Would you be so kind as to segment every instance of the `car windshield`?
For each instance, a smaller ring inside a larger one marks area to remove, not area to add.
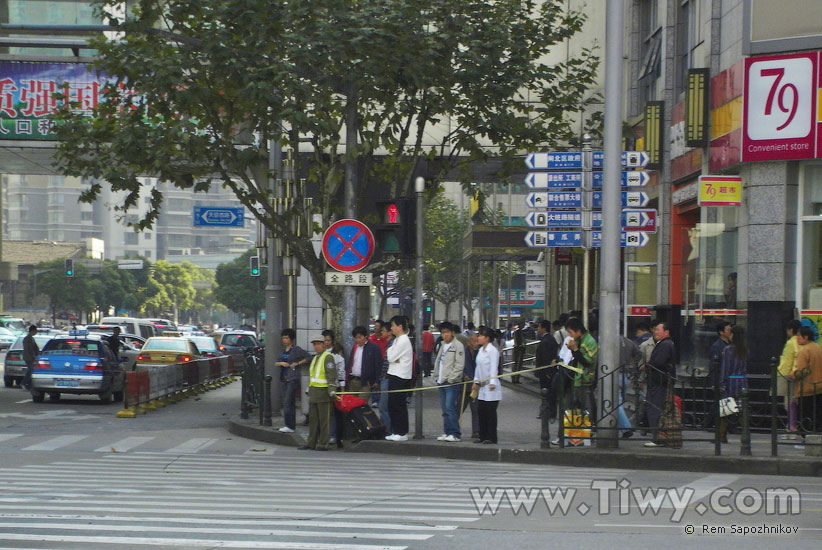
[[[94,340],[64,340],[51,340],[45,345],[42,351],[43,354],[60,355],[65,354],[78,355],[99,356],[102,342]]]
[[[212,338],[208,337],[200,337],[196,338],[189,338],[197,347],[201,351],[216,351],[217,349],[216,342]]]
[[[46,335],[35,335],[34,337],[35,341],[40,349],[43,349],[46,343],[48,343],[53,337]],[[23,350],[23,344],[24,336],[19,336],[9,350]]]
[[[253,337],[246,335],[228,334],[223,337],[223,345],[242,347],[250,347],[255,345],[255,341]]]
[[[145,344],[142,349],[145,351],[157,350],[168,351],[178,351],[187,352],[188,350],[186,341],[181,339],[162,339],[150,338]]]
[[[10,329],[22,331],[26,331],[27,328],[24,322],[20,320],[9,320],[4,323],[5,327]]]

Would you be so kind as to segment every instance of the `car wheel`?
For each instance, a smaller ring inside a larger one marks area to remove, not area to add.
[[[50,402],[51,401],[57,401],[60,399],[61,395],[60,393],[50,393],[48,394]]]
[[[105,404],[111,403],[112,401],[112,393],[113,392],[109,391],[104,393],[99,394],[100,401]]]
[[[13,387],[14,385],[14,378],[13,378],[9,376],[4,376],[4,383],[5,387]]]
[[[41,391],[32,391],[31,394],[33,402],[37,403],[41,403],[43,402],[45,397],[45,393]]]

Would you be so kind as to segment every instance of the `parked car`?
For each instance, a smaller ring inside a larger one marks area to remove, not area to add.
[[[62,393],[79,394],[97,394],[103,403],[109,403],[113,400],[119,401],[123,399],[125,386],[125,371],[118,357],[114,355],[102,336],[78,331],[64,336],[57,336],[44,345],[33,366],[31,395],[34,402],[42,402],[47,393],[52,401],[59,399]]]
[[[4,350],[9,349],[19,336],[10,330],[5,328],[0,327],[0,351]]]
[[[12,317],[5,314],[0,314],[0,327],[10,330],[14,334],[21,336],[25,336],[29,325],[21,318]]]
[[[104,317],[99,323],[103,325],[120,325],[124,327],[123,332],[138,335],[145,338],[148,338],[158,333],[155,330],[154,323],[149,320],[130,317]]]
[[[23,359],[23,342],[24,336],[16,337],[16,339],[7,352],[4,363],[4,383],[5,387],[11,387],[16,383],[20,386],[25,375],[26,369],[26,365]],[[48,341],[52,339],[52,335],[39,333],[34,336],[35,341],[41,350]]]
[[[185,337],[194,343],[199,351],[202,357],[216,357],[224,355],[224,354],[219,348],[214,340],[208,336],[187,336]]]
[[[148,339],[141,349],[137,359],[137,365],[166,365],[189,362],[200,358],[200,352],[196,345],[187,338],[181,337],[172,337],[157,336]]]
[[[222,335],[220,340],[219,349],[226,354],[232,354],[243,353],[247,351],[253,351],[261,346],[254,333],[245,331],[235,331],[226,333]]]

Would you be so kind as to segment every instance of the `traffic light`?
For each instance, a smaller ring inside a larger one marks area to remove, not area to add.
[[[70,278],[74,276],[73,261],[73,259],[67,258],[69,259],[65,259],[65,275]]]
[[[415,230],[416,214],[415,203],[413,199],[397,198],[399,199],[381,200],[377,201],[379,220],[376,230],[378,245],[383,253],[406,256],[414,256],[416,249],[416,235]]]
[[[260,260],[259,256],[250,256],[250,276],[255,277],[260,277]]]

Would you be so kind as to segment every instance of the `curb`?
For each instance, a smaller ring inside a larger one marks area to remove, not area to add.
[[[504,448],[485,446],[446,445],[419,441],[393,442],[374,440],[365,440],[345,448],[345,452],[356,453],[378,453],[397,456],[423,457],[482,462],[494,462],[535,465],[570,466],[593,468],[620,468],[634,470],[682,471],[708,473],[726,473],[812,477],[822,477],[822,459],[722,456],[704,456],[682,455],[671,449],[659,449],[655,452],[627,452],[592,448],[552,449]],[[304,439],[297,433],[281,433],[274,429],[251,424],[239,418],[230,418],[228,428],[230,433],[250,439],[288,447],[296,447],[304,444]]]

